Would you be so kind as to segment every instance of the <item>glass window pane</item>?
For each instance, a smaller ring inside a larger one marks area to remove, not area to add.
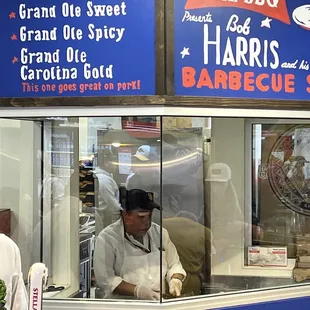
[[[181,263],[187,274],[182,286],[181,297],[246,291],[250,289],[268,289],[279,286],[296,285],[303,279],[302,268],[307,268],[309,228],[309,165],[309,125],[301,121],[263,120],[259,122],[241,118],[219,118],[163,117],[162,165],[163,233],[166,229],[172,242],[175,246]],[[163,300],[169,300],[176,297],[166,292]]]
[[[38,198],[39,185],[40,181],[40,162],[39,160],[41,147],[40,132],[40,123],[18,120],[0,119],[0,225],[0,233],[4,233],[10,237],[18,244],[22,259],[21,264],[21,268],[26,282],[29,269],[34,261],[40,261],[40,248],[35,246],[40,239],[40,235],[33,232],[39,221],[40,207],[40,202]]]
[[[160,216],[159,210],[153,208],[160,204],[160,175],[159,156],[161,152],[160,147],[160,123],[155,116],[136,121],[123,118],[115,129],[108,121],[106,129],[99,128],[97,132],[98,150],[96,160],[97,169],[94,170],[95,193],[99,193],[95,198],[95,217],[96,241],[94,255],[94,274],[97,288],[95,292],[95,298],[139,299],[149,301],[159,301],[161,288],[160,271],[160,228],[152,222],[152,215],[159,224]],[[114,182],[107,178],[106,172],[112,173]],[[111,192],[116,193],[112,198]]]
[[[310,129],[309,125],[287,124],[274,124],[253,124],[253,141],[256,146],[253,150],[253,160],[256,164],[256,170],[254,175],[257,185],[254,192],[256,198],[253,204],[253,219],[255,219],[255,225],[252,238],[252,243],[256,245],[264,245],[272,247],[285,247],[287,250],[287,258],[294,259],[297,253],[297,248],[302,239],[309,235],[309,205],[309,168],[309,145]]]
[[[159,158],[161,153],[160,138],[160,122],[157,116],[130,119],[118,117],[57,117],[17,120],[0,120],[0,152],[1,160],[0,169],[1,208],[0,217],[8,209],[12,219],[0,222],[0,232],[7,233],[17,244],[21,251],[23,275],[26,284],[29,268],[36,262],[43,262],[49,270],[48,285],[43,294],[44,298],[86,298],[158,301],[161,289],[160,264],[160,227],[152,222],[151,217],[160,224],[160,211],[154,208],[155,204],[160,204],[160,171]]]
[[[200,295],[201,289],[201,276],[208,279],[210,272],[210,252],[211,232],[206,221],[207,220],[204,206],[205,202],[204,181],[204,160],[203,156],[204,142],[204,137],[210,133],[210,120],[206,118],[199,119],[189,118],[171,118],[165,117],[163,120],[163,137],[162,146],[163,154],[162,165],[163,229],[163,235],[168,234],[177,251],[175,261],[179,258],[182,266],[187,274],[182,286],[181,297]],[[172,291],[167,290],[164,295],[164,299],[171,299],[175,297],[176,290],[172,287]],[[171,278],[167,277],[167,282],[171,289],[172,282],[170,285]]]
[[[177,297],[195,297],[299,284],[303,279],[303,269],[308,268],[309,246],[310,183],[309,124],[301,120],[189,117],[150,117],[77,117],[13,119],[0,119],[0,233],[5,233],[17,243],[21,253],[21,267],[26,284],[29,268],[36,262],[43,262],[49,270],[48,285],[43,298],[67,299],[72,298],[135,300],[158,302],[160,297],[165,301],[173,300]]]

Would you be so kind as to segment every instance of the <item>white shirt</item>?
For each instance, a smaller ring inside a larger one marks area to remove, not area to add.
[[[127,190],[128,188],[128,186],[129,180],[136,174],[132,172],[133,173],[130,173],[126,179],[126,186],[125,184]]]
[[[99,208],[105,210],[107,209],[112,210],[120,210],[119,197],[119,189],[115,181],[110,174],[105,171],[102,169],[96,169],[93,173],[97,176],[99,185]]]
[[[6,295],[5,299],[6,303],[5,307],[9,310],[28,310],[28,299],[27,292],[25,287],[21,270],[21,261],[19,248],[17,246],[10,238],[3,234],[0,234],[0,279],[5,282],[6,288]]]
[[[128,241],[124,237],[124,227],[122,219],[103,229],[97,238],[94,255],[94,269],[97,282],[99,286],[104,288],[105,296],[110,296],[123,280],[120,276],[121,271],[124,261],[124,253],[125,245]],[[172,274],[178,273],[186,276],[186,273],[181,264],[175,247],[169,237],[167,230],[163,228],[162,232],[163,236],[163,250],[165,250],[168,268],[166,279],[169,284]],[[160,226],[154,223],[153,222],[148,232],[144,237],[144,247],[148,249],[148,235],[159,249],[160,247]],[[145,251],[137,249],[133,246],[126,247],[126,251],[131,251],[130,255],[134,256],[145,255]],[[141,244],[127,234],[131,242]]]

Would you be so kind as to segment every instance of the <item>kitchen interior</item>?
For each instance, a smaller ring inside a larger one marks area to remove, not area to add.
[[[44,298],[93,298],[97,296],[94,274],[92,268],[92,258],[96,235],[103,229],[102,222],[96,220],[96,211],[98,204],[98,181],[92,172],[98,167],[98,155],[108,148],[115,157],[116,166],[112,175],[118,186],[125,185],[126,179],[130,173],[131,157],[140,145],[150,145],[157,149],[159,157],[161,144],[160,117],[41,117],[0,120],[1,168],[0,184],[1,192],[1,219],[6,218],[1,223],[9,223],[7,227],[0,227],[5,232],[18,244],[22,255],[22,268],[26,284],[29,268],[35,262],[44,262],[49,270],[48,286],[44,293]],[[185,156],[182,150],[185,145],[185,153],[192,150],[186,146],[191,138],[196,151],[201,140],[194,138],[206,122],[203,118],[198,118],[192,123],[186,118],[169,117],[165,119],[166,136],[165,157],[172,159],[176,156]],[[165,171],[166,177],[172,173],[170,182],[174,184],[174,179],[177,169],[167,167]],[[120,213],[116,211],[105,226],[118,219]],[[175,152],[175,144],[180,141],[177,152]],[[39,243],[45,246],[34,246]]]
[[[92,258],[96,236],[104,227],[118,218],[119,213],[115,213],[104,226],[96,218],[96,211],[98,207],[98,181],[92,172],[98,167],[98,155],[108,148],[115,156],[115,162],[124,164],[115,166],[113,177],[118,185],[124,185],[130,172],[131,158],[139,146],[146,144],[159,148],[163,145],[163,161],[171,161],[177,156],[186,156],[193,149],[202,151],[219,161],[226,162],[231,168],[237,195],[241,206],[245,205],[244,196],[244,180],[245,137],[241,134],[246,123],[246,119],[212,119],[212,141],[210,132],[211,122],[209,118],[187,118],[168,117],[163,118],[164,132],[159,131],[159,117],[140,118],[121,117],[95,118],[47,118],[28,120],[1,120],[0,128],[2,156],[1,175],[2,203],[0,217],[5,219],[0,223],[11,223],[10,227],[2,227],[19,245],[22,255],[23,273],[27,274],[31,263],[42,260],[49,268],[49,286],[44,294],[44,298],[97,298],[101,295],[97,290],[92,267]],[[245,288],[262,288],[278,285],[290,285],[295,283],[291,275],[293,265],[276,269],[264,269],[264,277],[259,277],[263,267],[245,266],[240,269],[244,261],[244,247],[235,255],[222,256],[220,262],[212,261],[212,281],[204,284],[204,293],[215,293],[241,290]],[[177,175],[187,175],[186,164],[177,168],[163,165],[163,197],[166,190],[176,185]],[[32,254],[28,251],[40,231],[39,213],[44,215],[43,228],[43,240],[44,248],[34,247]],[[29,200],[27,194],[31,192],[36,195],[44,194],[43,205],[39,201]],[[201,161],[196,156],[195,163],[205,170],[208,166],[208,155]],[[43,169],[43,190],[35,185],[41,180],[41,169]],[[256,140],[264,146],[268,139],[262,140],[262,133]],[[203,178],[197,182],[197,186],[203,188]],[[255,170],[259,169],[259,164],[262,159],[255,162]],[[295,251],[289,254],[290,261],[294,257]],[[25,235],[29,236],[27,243],[23,243]],[[309,161],[308,154],[305,146],[305,158]],[[260,186],[268,183],[263,179]],[[231,152],[227,158],[227,148]],[[236,148],[232,145],[239,145],[243,147]],[[280,156],[279,152],[275,152],[275,156]],[[226,276],[230,267],[230,276]],[[307,128],[305,137],[309,136]],[[14,145],[9,141],[17,141]],[[51,226],[50,221],[57,224]],[[34,149],[28,146],[30,142]],[[240,234],[240,244],[243,238]],[[266,195],[260,197],[268,199]],[[205,222],[207,226],[211,223]]]

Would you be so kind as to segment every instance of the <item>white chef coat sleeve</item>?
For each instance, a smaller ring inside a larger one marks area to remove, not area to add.
[[[27,310],[28,308],[28,297],[21,270],[21,263],[20,252],[17,246],[15,248],[15,272],[12,278],[12,297],[11,310]]]
[[[130,173],[126,179],[126,184],[125,182],[126,185],[125,186],[128,191],[128,187],[130,179],[134,176],[135,173]]]
[[[165,250],[166,254],[167,264],[168,268],[167,273],[167,282],[169,283],[173,274],[177,273],[181,274],[185,277],[186,277],[186,273],[182,266],[181,262],[180,262],[178,253],[177,252],[176,248],[170,239],[168,232],[165,228],[162,232],[163,236],[163,249]]]
[[[116,275],[114,268],[116,257],[116,249],[114,245],[118,244],[117,240],[116,240],[111,236],[102,232],[97,238],[95,246],[94,257],[94,269],[96,280],[98,286],[103,288],[105,295],[111,295],[123,280],[120,276]]]
[[[110,182],[106,182],[105,186],[100,187],[100,195],[102,198],[106,206],[111,209],[115,210],[119,210],[121,209],[120,204],[118,200],[118,196],[119,196],[118,192],[118,188],[114,180],[112,178],[108,181]]]

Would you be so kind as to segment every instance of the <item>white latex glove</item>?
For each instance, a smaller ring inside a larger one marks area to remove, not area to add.
[[[176,278],[172,278],[169,283],[169,293],[172,295],[177,297],[181,295],[182,287],[182,281],[180,279]]]
[[[134,291],[134,296],[138,298],[138,299],[145,300],[158,300],[160,299],[160,295],[154,291],[144,286],[136,286],[135,290]]]

